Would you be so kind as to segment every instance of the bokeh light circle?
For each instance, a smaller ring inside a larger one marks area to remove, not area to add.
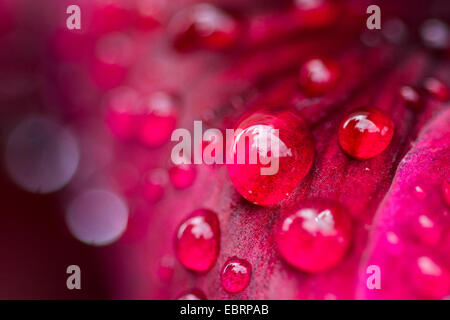
[[[91,245],[99,246],[111,244],[121,237],[127,226],[128,220],[128,208],[123,199],[116,194],[107,190],[97,189],[92,189],[86,191],[73,200],[69,206],[66,215],[66,222],[69,229],[73,236],[82,242]]]
[[[22,121],[17,127],[13,129],[8,138],[5,151],[5,160],[6,170],[13,181],[22,188],[30,192],[44,194],[56,191],[65,186],[72,178],[78,167],[80,155],[78,145],[71,131],[58,124],[52,120],[42,117],[31,117]]]

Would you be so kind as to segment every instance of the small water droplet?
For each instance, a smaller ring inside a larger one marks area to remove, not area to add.
[[[168,174],[164,169],[153,169],[146,174],[144,178],[141,186],[143,195],[146,201],[150,203],[155,203],[162,199],[164,193],[164,189],[169,179]]]
[[[406,105],[411,108],[416,110],[420,109],[421,105],[421,101],[419,93],[416,90],[409,86],[402,86],[399,92],[400,96]]]
[[[390,117],[378,109],[370,108],[360,108],[344,118],[340,124],[338,136],[340,145],[345,152],[352,157],[360,160],[364,160],[372,158],[383,152],[389,145],[392,139],[394,132],[394,124]]]
[[[185,292],[178,297],[177,300],[207,300],[205,295],[201,290],[197,289],[192,289],[190,290]]]
[[[449,95],[449,91],[447,86],[441,81],[435,78],[431,77],[425,79],[423,85],[426,91],[433,97],[440,100],[444,101],[448,99]]]
[[[165,255],[160,260],[157,273],[158,273],[158,276],[162,281],[167,282],[171,280],[174,272],[175,260],[173,256],[171,255]]]
[[[169,177],[172,184],[175,188],[179,189],[183,189],[188,187],[192,185],[196,177],[196,170],[193,164],[181,164],[180,165],[174,166],[169,169]]]
[[[227,292],[232,293],[236,293],[241,291],[245,289],[248,285],[250,281],[252,272],[252,268],[250,263],[246,260],[235,257],[232,257],[226,261],[222,269],[221,276],[221,282],[222,286]]]
[[[207,209],[197,209],[189,217],[182,222],[177,231],[175,244],[177,256],[180,262],[188,269],[199,272],[205,272],[211,269],[216,262],[219,253],[220,245],[220,231],[219,222],[216,213]]]
[[[442,266],[429,256],[422,256],[417,259],[413,268],[412,277],[412,282],[415,288],[420,295],[426,298],[437,299],[441,299],[448,293],[449,283],[449,276],[447,271],[441,267]]]
[[[302,88],[308,95],[313,96],[321,95],[330,89],[334,86],[339,77],[339,69],[337,63],[333,61],[329,61],[321,59],[311,59],[303,64],[300,70],[299,77],[299,81]]]
[[[427,196],[426,192],[425,192],[421,186],[418,185],[414,187],[414,196],[419,199],[422,200],[424,200]]]
[[[442,233],[441,227],[427,215],[421,214],[415,221],[413,227],[414,232],[417,237],[423,242],[430,245],[436,245],[440,241]]]

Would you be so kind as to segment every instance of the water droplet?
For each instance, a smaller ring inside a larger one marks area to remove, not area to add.
[[[155,203],[162,199],[164,193],[164,189],[168,181],[168,174],[165,170],[161,169],[153,169],[145,175],[144,179],[142,183],[142,192],[145,200],[151,203]]]
[[[412,277],[412,282],[415,288],[420,295],[426,298],[437,299],[441,299],[448,293],[449,283],[449,277],[448,272],[444,269],[432,258],[427,256],[421,256],[416,261],[411,275]]]
[[[169,25],[169,29],[174,39],[174,44],[176,49],[183,51],[198,47],[214,50],[219,50],[228,48],[234,45],[238,39],[240,31],[239,25],[234,18],[224,11],[210,4],[203,3],[192,6],[178,12],[171,20]]]
[[[177,120],[177,103],[175,97],[165,92],[155,92],[142,99],[141,104],[141,113],[139,117],[139,138],[142,143],[150,147],[158,147],[163,145],[169,140],[172,133],[175,128]]]
[[[419,93],[416,90],[409,86],[405,86],[401,87],[399,92],[400,96],[405,104],[409,107],[416,110],[419,109],[422,105]]]
[[[300,270],[313,273],[323,271],[331,268],[337,265],[344,257],[351,243],[352,235],[352,223],[349,214],[345,208],[336,202],[320,200],[316,200],[305,204],[295,212],[285,217],[279,225],[276,236],[276,242],[281,256],[290,264]]]
[[[221,282],[222,286],[227,292],[232,293],[236,293],[241,291],[245,289],[248,285],[250,281],[252,272],[252,268],[250,263],[246,260],[235,257],[232,257],[226,261],[222,269],[221,274]]]
[[[423,84],[425,89],[429,94],[435,98],[440,100],[445,101],[447,100],[449,96],[449,92],[448,88],[444,83],[437,79],[432,77],[425,79]]]
[[[196,289],[192,289],[184,293],[177,298],[177,300],[207,300],[205,294],[200,290]]]
[[[418,185],[414,187],[414,196],[420,200],[424,200],[425,199],[427,195],[426,193],[421,186]]]
[[[197,209],[188,218],[183,221],[177,231],[175,244],[177,256],[180,262],[188,269],[198,272],[205,272],[211,269],[216,262],[219,253],[220,245],[220,231],[219,222],[216,213],[207,209]]]
[[[308,128],[304,120],[293,111],[281,109],[263,109],[253,113],[242,120],[237,127],[234,138],[233,143],[228,146],[228,153],[234,156],[233,164],[227,164],[228,173],[234,186],[239,193],[250,202],[268,206],[273,205],[284,199],[294,189],[310,170],[314,157],[314,144]],[[246,137],[250,138],[249,143],[245,145]],[[278,137],[274,132],[273,128],[278,130]],[[277,150],[271,150],[273,146],[278,146]],[[266,156],[271,151],[271,157]],[[267,170],[264,175],[262,170]],[[252,157],[255,161],[251,163]],[[240,134],[238,130],[242,130]]]
[[[167,282],[171,280],[174,272],[175,258],[171,255],[165,255],[160,260],[157,272],[158,276],[162,281]]]
[[[172,184],[175,188],[179,189],[183,189],[188,187],[192,185],[195,179],[196,175],[196,170],[193,164],[181,164],[180,165],[174,166],[169,169],[169,177]]]
[[[386,232],[385,237],[386,237],[385,242],[386,252],[387,252],[392,255],[399,255],[403,250],[403,244],[398,235],[398,234],[392,231],[388,231],[390,232]]]
[[[332,61],[328,61],[321,59],[312,59],[304,63],[300,70],[299,77],[299,82],[302,88],[307,94],[311,96],[315,96],[320,95],[324,93],[334,86],[339,76],[339,69],[336,63]]]
[[[421,214],[413,224],[413,230],[416,236],[423,242],[430,245],[435,245],[439,243],[442,234],[442,230],[440,226],[427,215]]]
[[[339,130],[339,142],[343,150],[349,155],[360,160],[365,160],[374,157],[384,151],[389,145],[394,133],[394,124],[389,116],[377,109],[371,108],[362,108],[353,112],[342,120]]]
[[[106,104],[107,109],[106,114],[106,121],[111,131],[117,138],[127,140],[132,138],[136,135],[137,117],[139,112],[138,105],[139,97],[137,93],[134,89],[127,87],[120,87],[113,90],[107,95]]]
[[[301,24],[303,28],[323,28],[331,26],[336,20],[339,15],[340,8],[338,6],[334,1],[324,0],[294,0],[294,9],[295,13],[294,17],[298,19]]]

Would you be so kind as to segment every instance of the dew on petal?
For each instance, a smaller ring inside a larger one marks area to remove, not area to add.
[[[95,1],[95,10],[93,14],[95,18],[91,21],[91,25],[89,27],[91,31],[97,34],[103,34],[115,32],[123,30],[129,26],[132,20],[132,15],[130,10],[121,4],[119,4],[119,1]]]
[[[271,206],[276,204],[288,196],[306,175],[311,168],[315,154],[314,145],[309,129],[304,120],[293,111],[281,109],[280,110],[262,109],[251,114],[243,119],[238,125],[232,143],[227,146],[227,154],[232,155],[231,163],[227,164],[228,173],[235,188],[247,200],[257,205]],[[274,129],[279,130],[276,135]],[[244,142],[248,139],[249,143]]]
[[[220,230],[219,221],[215,212],[207,209],[197,209],[189,217],[182,222],[177,231],[175,242],[175,247],[178,259],[184,267],[193,271],[200,272],[206,272],[212,268],[215,264],[220,250]]]
[[[326,0],[294,0],[294,10],[296,11],[298,19],[302,24],[303,27],[308,28],[322,28],[330,26],[334,23],[339,15],[339,11],[338,7],[334,1]]]
[[[245,289],[248,285],[250,281],[252,272],[252,268],[250,263],[246,260],[235,257],[232,257],[226,261],[222,269],[221,274],[221,282],[222,286],[227,292],[232,293],[236,293],[241,291]]]
[[[133,42],[127,34],[117,32],[109,34],[99,39],[96,46],[96,58],[91,61],[90,74],[94,82],[100,89],[105,90],[117,87],[124,82],[130,65],[134,59],[134,51]]]
[[[169,25],[169,29],[174,39],[174,45],[176,49],[183,51],[198,47],[214,50],[219,50],[228,48],[234,45],[238,39],[239,33],[239,25],[236,20],[224,11],[210,4],[200,3],[180,11],[172,18]]]
[[[324,295],[324,300],[337,300],[337,296],[335,294],[331,293],[326,293],[328,294]]]
[[[111,131],[117,138],[127,140],[133,138],[136,134],[137,119],[139,112],[138,104],[139,96],[134,89],[127,87],[120,87],[111,91],[108,95],[105,102],[107,110],[106,111],[106,121]]]
[[[178,300],[207,300],[206,296],[201,290],[197,289],[193,289],[188,291],[187,291],[179,296],[177,299]]]
[[[448,99],[449,95],[449,90],[447,86],[441,81],[435,78],[431,77],[425,79],[423,84],[426,91],[433,97],[440,100],[444,101]]]
[[[171,255],[164,255],[159,262],[157,273],[160,280],[166,282],[170,281],[172,279],[174,271],[175,262],[175,258]]]
[[[361,108],[346,116],[341,122],[338,135],[340,145],[345,152],[350,156],[360,160],[364,160],[372,158],[383,152],[389,145],[392,139],[394,132],[394,124],[390,117],[378,109],[370,108]]]
[[[414,187],[413,193],[416,198],[420,200],[424,200],[427,196],[427,194],[424,190],[422,186],[418,185]]]
[[[421,101],[419,93],[416,90],[409,86],[404,86],[402,87],[401,87],[399,92],[402,99],[405,104],[409,107],[413,109],[420,109],[421,105]]]
[[[151,30],[163,22],[164,17],[163,12],[163,2],[159,0],[155,1],[156,0],[142,0],[136,2],[136,6],[137,20],[136,24],[139,29],[144,31]]]
[[[54,192],[64,187],[72,178],[78,167],[80,155],[78,145],[72,133],[67,129],[58,124],[52,120],[41,117],[31,117],[22,121],[10,134],[7,141],[5,151],[5,158],[6,170],[13,181],[24,190],[35,193],[42,193],[44,194]]]
[[[279,225],[276,236],[276,241],[278,249],[282,257],[291,265],[300,270],[313,273],[324,271],[336,266],[345,256],[352,240],[352,223],[349,213],[343,206],[336,202],[321,200],[316,200],[304,205],[292,214],[286,216]]]
[[[127,227],[128,219],[128,208],[123,199],[116,194],[107,190],[97,189],[93,189],[84,192],[73,200],[69,205],[66,214],[66,222],[69,229],[73,236],[83,243],[96,246],[101,246],[110,244],[118,240]]]
[[[193,164],[182,164],[173,166],[169,170],[169,175],[170,181],[173,186],[178,189],[184,189],[190,186],[194,183],[196,176],[196,170]]]
[[[388,231],[385,235],[385,241],[384,243],[386,252],[387,252],[392,255],[398,255],[402,252],[404,248],[403,243],[400,238],[398,234],[392,231]]]
[[[169,179],[167,171],[163,169],[154,169],[149,172],[145,174],[142,184],[142,192],[145,200],[151,203],[155,203],[162,199],[164,193],[164,189],[167,184]]]
[[[416,261],[412,269],[412,284],[418,293],[425,298],[436,299],[441,299],[448,293],[449,285],[449,280],[450,280],[448,272],[438,263],[432,258],[428,256],[421,256]]]
[[[438,244],[441,238],[442,234],[442,230],[440,226],[433,220],[429,216],[422,214],[414,221],[413,226],[413,230],[415,234],[422,242],[430,245],[434,245]]]
[[[142,143],[150,147],[158,147],[164,145],[170,138],[172,133],[175,128],[177,120],[177,110],[175,97],[165,92],[156,92],[149,95],[142,100],[139,128],[139,138]]]
[[[303,64],[300,70],[299,77],[299,82],[302,88],[308,95],[313,96],[321,95],[330,89],[334,86],[339,76],[339,70],[337,64],[334,62],[321,59],[311,59]]]

